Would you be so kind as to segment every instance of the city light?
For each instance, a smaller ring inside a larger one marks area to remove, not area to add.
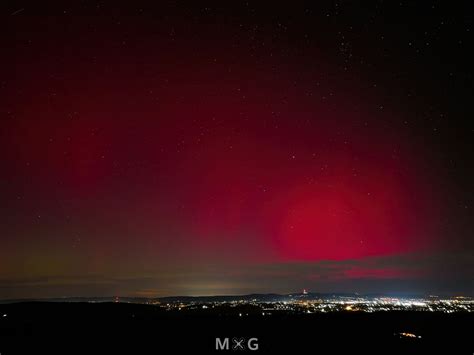
[[[169,302],[165,304],[156,303],[156,307],[161,307],[168,311],[177,310],[196,311],[204,309],[222,307],[222,312],[228,314],[235,314],[242,317],[241,307],[252,307],[253,311],[244,315],[257,315],[264,316],[279,313],[306,314],[344,312],[366,312],[364,313],[399,311],[452,313],[463,312],[474,312],[474,300],[467,297],[459,298],[441,298],[437,297],[421,298],[404,298],[390,297],[342,296],[320,297],[305,293],[282,296],[276,300],[247,299],[224,300],[217,298],[213,301],[196,299],[189,301],[184,301]]]

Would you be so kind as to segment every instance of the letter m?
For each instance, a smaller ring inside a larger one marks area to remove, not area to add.
[[[224,338],[224,339],[222,342],[220,338],[216,338],[216,350],[228,350],[229,348],[229,338]]]

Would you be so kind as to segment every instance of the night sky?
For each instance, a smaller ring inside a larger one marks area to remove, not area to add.
[[[0,298],[83,296],[142,296],[230,294],[302,291],[467,294],[474,294],[474,195],[473,22],[469,1],[318,1],[304,5],[293,1],[283,5],[258,2],[134,2],[124,7],[116,1],[81,1],[72,6],[59,3],[29,5],[21,1],[2,6],[0,101]]]

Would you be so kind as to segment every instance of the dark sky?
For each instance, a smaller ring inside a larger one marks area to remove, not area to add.
[[[2,4],[0,107],[0,232],[0,298],[132,295],[142,296],[294,292],[305,288],[312,291],[467,294],[474,293],[474,174],[473,43],[472,10],[468,1],[320,1],[308,3],[216,2],[132,2],[126,6],[117,1],[82,1],[72,5],[48,2],[34,5],[19,2]]]

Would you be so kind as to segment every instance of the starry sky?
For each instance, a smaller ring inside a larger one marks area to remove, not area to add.
[[[256,292],[295,292],[304,288],[316,292],[357,292],[474,294],[474,264],[473,165],[474,140],[472,14],[468,1],[365,1],[364,6],[350,1],[291,2],[283,5],[258,2],[134,2],[125,6],[115,1],[82,1],[72,5],[11,3],[2,5],[0,105],[0,226],[0,298],[84,296],[140,296],[238,294]]]

